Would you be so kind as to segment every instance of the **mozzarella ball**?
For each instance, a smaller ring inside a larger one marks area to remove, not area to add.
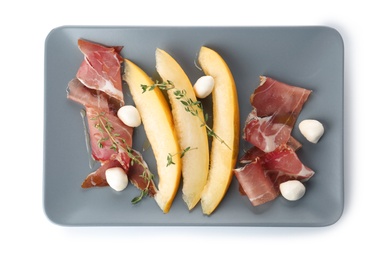
[[[306,119],[308,120],[303,120],[299,125],[299,129],[302,134],[309,142],[313,143],[317,143],[320,139],[324,133],[324,129],[323,125],[319,121],[312,119]]]
[[[128,177],[125,172],[121,167],[114,167],[106,170],[105,173],[107,182],[111,188],[117,191],[121,191],[125,189],[127,187],[128,183]]]
[[[213,90],[214,86],[214,78],[210,76],[203,76],[199,78],[194,85],[194,89],[195,93],[198,98],[204,98],[208,96]]]
[[[122,122],[126,125],[132,127],[138,127],[141,123],[141,118],[137,108],[131,105],[127,105],[123,106],[118,110],[117,115]]]
[[[292,180],[288,181],[281,183],[279,187],[281,193],[284,198],[290,201],[294,201],[298,200],[304,196],[306,189],[305,187],[300,181],[296,180]]]

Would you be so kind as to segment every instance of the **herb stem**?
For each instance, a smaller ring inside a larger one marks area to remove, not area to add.
[[[167,157],[167,164],[166,166],[173,165],[176,163],[173,161],[173,157],[180,154],[180,158],[184,157],[185,154],[189,151],[197,149],[197,147],[194,148],[188,147],[184,149],[180,152],[178,152],[174,154],[169,153]]]
[[[121,138],[119,134],[113,133],[113,128],[111,123],[108,118],[104,116],[106,113],[100,113],[95,117],[91,119],[98,119],[98,123],[94,126],[98,128],[100,132],[105,132],[108,137],[102,137],[98,142],[100,148],[103,148],[103,142],[107,140],[111,140],[111,149],[118,151],[120,150],[127,153],[131,160],[132,165],[135,162],[143,167],[143,171],[140,176],[147,182],[145,189],[141,190],[141,194],[132,200],[132,203],[135,204],[142,200],[143,197],[147,195],[152,184],[153,176],[149,171],[149,170],[141,160],[137,156],[132,153],[136,153],[131,147],[127,145],[125,139]],[[125,148],[122,144],[121,143],[125,144]]]

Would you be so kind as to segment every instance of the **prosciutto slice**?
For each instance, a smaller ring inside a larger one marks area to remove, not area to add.
[[[274,121],[275,117],[271,116],[263,117],[257,117],[257,108],[254,108],[250,114],[249,114],[245,123],[244,134],[244,139],[257,147],[261,150],[265,152],[270,152],[276,149],[279,145],[284,144],[289,140],[292,128],[288,125]]]
[[[253,161],[258,157],[264,156],[265,152],[255,146],[253,146],[249,149],[248,149],[240,159],[239,162],[243,164],[252,162]],[[287,141],[286,145],[292,149],[294,151],[295,151],[299,150],[302,146],[302,144],[292,136],[289,137],[291,138]]]
[[[128,177],[130,181],[133,185],[137,187],[141,190],[147,190],[149,195],[153,197],[156,193],[157,189],[153,181],[151,180],[145,180],[144,175],[147,175],[152,176],[152,175],[147,166],[140,153],[134,150],[132,150],[132,154],[138,161],[143,163],[145,165],[143,166],[138,163],[130,163],[130,168],[127,172]],[[147,170],[147,173],[143,172]]]
[[[257,159],[241,168],[235,169],[233,171],[241,186],[242,192],[246,194],[253,206],[257,206],[273,200],[278,196],[278,192],[275,188],[270,178],[266,175],[261,162],[259,158],[255,158]],[[255,183],[257,185],[252,185]]]
[[[269,153],[265,153],[256,147],[251,148],[245,156],[244,154],[245,160],[244,161],[252,165],[255,162],[259,164],[267,182],[271,182],[276,193],[279,194],[279,185],[284,182],[290,180],[299,180],[303,182],[309,180],[314,175],[314,171],[302,163],[293,149],[293,148],[287,145],[281,145],[275,150]],[[240,192],[249,196],[246,192],[246,190],[255,189],[251,186],[265,185],[257,183],[243,182],[238,178],[240,185]],[[241,175],[246,174],[248,170],[245,167],[240,169]],[[255,169],[259,170],[258,167]],[[243,187],[248,186],[250,187]]]
[[[80,50],[84,55],[84,59],[80,66],[76,76],[86,87],[104,92],[118,101],[120,105],[124,105],[124,101],[122,89],[121,66],[123,59],[119,53],[123,47],[107,47],[81,39],[78,39],[78,45]]]
[[[246,140],[265,152],[270,152],[276,149],[279,145],[287,143],[290,138],[291,132],[297,118],[309,96],[312,91],[302,88],[289,85],[268,77],[260,76],[260,84],[251,96],[250,101],[253,107],[252,112],[248,115],[244,129],[243,139]]]
[[[111,160],[105,163],[95,171],[91,173],[86,177],[81,186],[82,188],[101,187],[108,186],[107,180],[106,178],[105,171],[110,168],[117,167],[122,167],[122,165],[119,161],[115,160]],[[129,180],[132,184],[142,190],[147,189],[150,196],[154,196],[156,193],[156,188],[155,184],[151,181],[150,183],[146,182],[142,175],[145,170],[140,164],[136,163],[129,163],[129,170],[126,172]],[[144,162],[143,161],[142,157],[138,152],[134,151],[132,152],[137,160]],[[148,167],[146,169],[147,171],[149,171]],[[147,173],[151,174],[150,172]]]
[[[121,165],[118,161],[114,160],[113,161],[109,161],[105,163],[95,171],[89,174],[85,179],[81,185],[82,188],[101,187],[108,186],[108,184],[106,178],[105,171],[110,168],[117,167],[121,167]]]
[[[286,145],[282,145],[272,152],[264,154],[261,158],[262,165],[266,172],[268,176],[272,179],[275,186],[278,187],[280,183],[285,181],[294,179],[302,181],[306,181],[312,177],[314,173],[314,171],[302,163],[295,152],[290,147]]]
[[[115,131],[115,134],[121,136],[128,146],[132,146],[132,140],[133,128],[124,125],[116,115],[117,109],[109,105],[109,97],[103,93],[98,93],[95,91],[87,88],[77,79],[72,79],[68,85],[68,98],[83,105],[86,110],[87,120],[90,138],[90,143],[93,159],[103,162],[110,160],[116,160],[122,164],[124,170],[128,170],[129,158],[127,151],[119,150],[117,151],[111,148],[111,141],[108,135],[105,131],[101,131],[103,127],[97,127],[100,125],[109,122]]]

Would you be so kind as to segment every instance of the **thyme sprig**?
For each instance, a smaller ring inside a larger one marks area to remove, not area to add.
[[[104,141],[110,141],[110,148],[118,152],[121,151],[126,152],[130,158],[132,167],[136,163],[142,167],[143,171],[140,176],[144,179],[146,183],[146,187],[142,190],[141,189],[140,195],[132,199],[131,203],[135,204],[141,201],[143,197],[147,195],[152,184],[154,176],[149,170],[147,166],[143,163],[140,155],[127,144],[125,139],[121,137],[119,133],[114,133],[114,128],[112,124],[108,118],[105,114],[105,112],[102,112],[91,118],[91,120],[97,120],[95,126],[102,135],[102,136],[97,142],[99,148],[104,148]]]
[[[228,145],[211,127],[207,125],[207,122],[209,117],[207,113],[204,113],[204,117],[201,117],[200,111],[204,112],[204,110],[201,101],[195,101],[187,96],[187,92],[184,90],[175,89],[174,83],[168,79],[167,82],[162,82],[156,81],[156,83],[150,86],[141,84],[141,88],[143,89],[143,93],[149,90],[150,91],[157,87],[163,90],[172,90],[175,97],[175,99],[179,100],[184,107],[186,111],[190,113],[194,116],[198,118],[201,122],[200,127],[206,127],[207,134],[212,137],[216,139],[226,146],[227,148],[231,149]],[[169,155],[168,158],[169,160]]]
[[[183,158],[185,154],[189,151],[197,149],[198,148],[194,148],[188,147],[184,149],[180,152],[174,154],[168,153],[167,160],[167,164],[166,166],[173,165],[176,163],[173,161],[173,157],[179,154],[180,154],[180,158]]]
[[[142,93],[145,93],[147,91],[151,91],[157,87],[161,90],[165,90],[166,91],[175,88],[173,82],[169,80],[167,80],[167,82],[158,83],[160,82],[157,79],[156,82],[152,85],[148,86],[150,85],[141,84],[141,87],[143,91]]]

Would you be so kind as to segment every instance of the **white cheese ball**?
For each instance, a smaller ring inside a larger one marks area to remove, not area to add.
[[[135,107],[131,105],[127,105],[123,106],[118,110],[117,115],[122,122],[126,125],[132,127],[138,127],[141,123],[141,118],[139,112],[136,107]]]
[[[125,189],[127,187],[128,183],[128,177],[125,172],[121,167],[114,167],[106,170],[105,173],[107,182],[111,188],[117,191],[121,191]]]
[[[299,125],[299,129],[302,134],[309,142],[313,143],[317,143],[320,139],[324,133],[324,128],[322,124],[322,123],[317,120],[311,119],[306,119],[308,120],[303,120]]]
[[[203,76],[199,78],[194,85],[194,90],[197,98],[204,98],[208,96],[213,90],[214,86],[214,78],[210,76]]]
[[[288,181],[281,183],[279,187],[281,193],[284,198],[290,201],[294,201],[298,200],[304,196],[306,189],[305,187],[300,181],[296,180],[292,180]]]

